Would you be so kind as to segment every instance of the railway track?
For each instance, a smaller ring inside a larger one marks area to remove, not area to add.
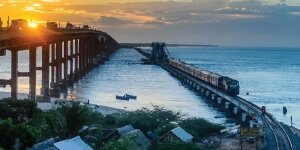
[[[270,129],[275,140],[276,144],[276,149],[279,150],[294,150],[294,149],[293,145],[289,136],[285,130],[279,122],[270,114],[269,113],[263,114],[262,113],[261,109],[256,105],[240,97],[237,97],[239,100],[256,112],[261,117],[264,122]]]
[[[294,149],[293,145],[289,136],[285,130],[277,120],[270,114],[269,113],[263,114],[261,108],[254,104],[240,97],[237,96],[233,98],[235,98],[252,110],[259,116],[264,123],[270,130],[275,142],[274,145],[276,146],[274,146],[276,150],[294,150]],[[187,74],[182,72],[175,69],[171,69],[168,67],[163,65],[159,65],[163,68],[172,74],[180,74],[183,76],[191,77]]]

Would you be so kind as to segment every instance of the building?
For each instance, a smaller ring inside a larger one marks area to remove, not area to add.
[[[55,147],[59,149],[60,150],[93,150],[90,146],[85,143],[80,137],[81,136],[77,136],[77,137],[70,139],[69,139],[55,143],[54,142]]]
[[[183,142],[187,143],[188,142],[192,142],[193,138],[193,136],[180,127],[179,126],[175,128],[170,131],[161,137],[161,141],[166,142]]]
[[[135,130],[135,128],[131,125],[130,124],[125,126],[124,126],[120,128],[118,128],[116,129],[118,133],[120,136],[124,135],[129,132]]]
[[[129,132],[128,132],[122,136],[119,140],[126,139],[128,139],[130,144],[130,150],[147,150],[151,145],[151,143],[147,137],[138,129],[135,129],[133,130]]]
[[[71,139],[69,139],[58,142],[59,139],[57,138],[51,138],[39,143],[35,144],[32,148],[32,150],[94,150],[79,137],[81,136],[78,136]]]

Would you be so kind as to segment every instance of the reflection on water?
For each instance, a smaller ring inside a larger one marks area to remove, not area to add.
[[[208,106],[201,98],[187,88],[183,87],[177,79],[173,78],[164,70],[157,66],[149,65],[143,65],[138,62],[143,57],[132,49],[121,49],[112,56],[110,60],[106,64],[95,69],[88,74],[68,91],[68,98],[77,98],[83,100],[89,99],[92,103],[130,110],[138,109],[144,107],[150,108],[154,105],[158,105],[193,116],[199,116],[213,120],[220,123],[225,121],[225,118],[214,119],[215,116],[222,116],[221,113]],[[115,95],[122,95],[126,93],[129,94],[137,95],[137,100],[124,101],[115,99]]]
[[[279,120],[289,124],[290,116],[293,116],[295,126],[300,128],[300,81],[300,51],[296,49],[284,48],[231,48],[217,47],[211,48],[205,47],[201,48],[197,47],[179,47],[175,48],[169,47],[170,52],[172,57],[179,58],[197,66],[226,75],[239,80],[241,88],[240,96],[255,103],[260,106],[266,106],[268,111],[272,113]],[[121,49],[112,56],[110,60],[103,65],[93,70],[81,80],[68,90],[65,96],[71,99],[88,100],[92,103],[131,110],[143,107],[150,107],[153,105],[163,106],[173,110],[179,111],[192,116],[200,116],[221,123],[226,120],[223,118],[216,119],[215,116],[223,116],[223,114],[217,111],[202,100],[196,93],[181,85],[178,80],[172,77],[164,70],[156,66],[146,65],[142,65],[137,62],[143,57],[132,49]],[[0,57],[0,77],[10,79],[10,59],[7,55],[6,57]],[[21,69],[28,69],[28,53],[22,52],[19,56],[19,63]],[[126,93],[138,96],[137,100],[125,101],[116,100],[114,95],[122,95]],[[19,78],[19,91],[28,93],[28,79],[24,78]],[[38,72],[37,82],[39,87],[41,82],[40,72]],[[287,106],[287,114],[283,115],[282,110],[283,106]],[[10,88],[4,89],[0,89],[0,91],[10,91]],[[248,91],[249,95],[245,95]]]

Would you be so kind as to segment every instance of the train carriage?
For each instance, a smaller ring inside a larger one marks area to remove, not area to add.
[[[209,71],[200,69],[191,65],[187,64],[186,63],[170,59],[168,63],[169,63],[169,65],[180,70],[193,76],[211,85],[215,86],[215,87],[225,91],[227,93],[231,95],[238,95],[239,93],[239,82],[236,80],[232,79],[228,77],[223,76]]]

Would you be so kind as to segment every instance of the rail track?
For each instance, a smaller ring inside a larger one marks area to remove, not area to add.
[[[262,118],[264,122],[270,129],[275,140],[276,144],[276,149],[279,150],[294,150],[294,149],[293,145],[289,136],[285,130],[279,122],[270,114],[269,113],[263,114],[261,109],[256,105],[242,98],[237,96],[238,99],[253,110]]]
[[[238,100],[245,105],[257,114],[261,119],[264,123],[270,130],[275,142],[275,146],[276,150],[294,150],[294,149],[293,145],[289,136],[285,130],[281,125],[271,114],[267,113],[263,114],[262,111],[262,109],[258,106],[238,96],[233,97]],[[192,76],[182,72],[176,69],[171,69],[168,67],[164,65],[160,65],[161,67],[169,72],[174,75],[175,74],[188,77],[193,78]]]

